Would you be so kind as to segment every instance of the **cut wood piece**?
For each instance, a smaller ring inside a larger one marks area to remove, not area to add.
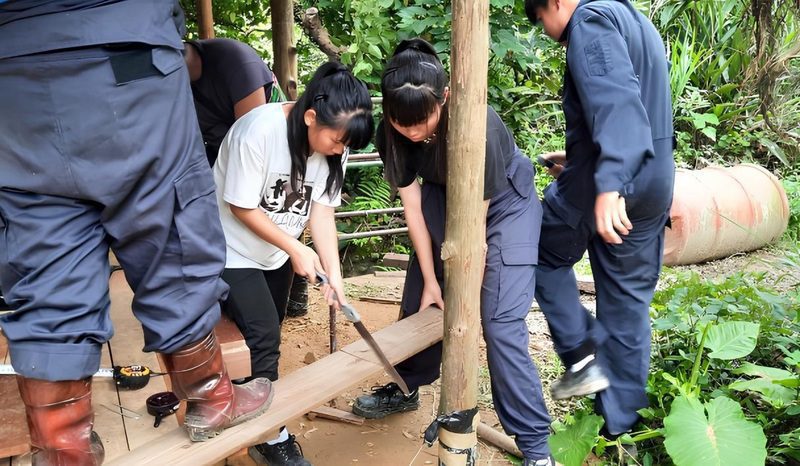
[[[384,266],[389,267],[395,267],[400,268],[403,270],[407,270],[410,256],[407,254],[388,253],[383,256],[382,261]]]
[[[587,294],[596,294],[594,281],[592,275],[577,275],[576,278],[578,288],[580,292]]]
[[[482,422],[478,424],[477,431],[478,436],[487,442],[519,458],[523,458],[524,456],[521,452],[512,438]]]
[[[401,298],[390,298],[371,296],[363,296],[358,298],[359,301],[370,302],[382,304],[390,304],[395,305],[401,303]]]
[[[223,314],[215,329],[216,335],[221,347],[226,368],[231,379],[239,379],[249,377],[251,373],[250,351],[246,344],[243,336],[236,325],[229,317]]]
[[[171,466],[209,464],[229,456],[242,448],[261,442],[278,427],[332,399],[370,377],[380,374],[383,370],[382,365],[366,355],[370,354],[365,342],[361,340],[281,378],[274,385],[276,393],[270,409],[264,414],[253,420],[226,430],[218,436],[205,442],[192,443],[182,429],[166,430],[161,437],[109,463],[119,465],[166,464]],[[397,322],[373,335],[392,363],[397,363],[441,340],[442,334],[442,311],[430,308]]]
[[[335,408],[323,405],[310,411],[307,415],[311,420],[317,417],[358,425],[364,425],[364,418],[355,414]]]

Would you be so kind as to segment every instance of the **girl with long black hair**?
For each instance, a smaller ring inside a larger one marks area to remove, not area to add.
[[[214,170],[219,209],[227,246],[227,260],[222,278],[231,288],[223,308],[236,322],[250,349],[252,377],[266,377],[273,381],[277,379],[281,324],[284,319],[293,272],[303,276],[314,282],[317,271],[327,273],[330,285],[322,287],[328,304],[336,307],[345,302],[333,209],[340,204],[345,161],[350,149],[361,149],[369,143],[373,133],[372,104],[366,86],[341,64],[331,62],[323,65],[317,70],[302,96],[295,102],[266,104],[256,108],[237,120],[223,140]],[[279,439],[252,447],[249,452],[260,464],[281,465],[307,465],[292,436],[283,428]],[[308,223],[316,251],[297,240]]]
[[[484,184],[487,254],[481,294],[481,314],[495,409],[505,430],[516,437],[517,444],[525,456],[525,465],[554,465],[547,443],[550,420],[547,412],[537,371],[528,353],[528,328],[525,321],[533,299],[535,270],[542,211],[533,183],[534,170],[531,162],[517,147],[511,134],[491,107],[487,106],[486,154]],[[447,172],[448,78],[433,47],[421,38],[400,42],[382,75],[383,117],[377,132],[377,147],[385,165],[385,178],[399,191],[415,253],[409,266],[401,306],[403,318],[432,305],[447,310],[441,291],[444,287],[441,248],[444,237]],[[417,387],[438,379],[442,346],[436,345],[399,364],[396,369],[413,392],[405,396],[396,384],[391,383],[357,399],[353,411],[366,417],[377,418],[393,413],[415,409],[419,406]]]

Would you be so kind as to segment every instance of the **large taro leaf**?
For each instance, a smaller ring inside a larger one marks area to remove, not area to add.
[[[726,397],[719,397],[705,404],[697,400],[680,396],[672,402],[670,414],[664,419],[664,443],[668,453],[676,466],[764,466],[766,455],[766,438],[760,426],[745,419],[741,407],[734,401]]]
[[[753,391],[759,393],[763,399],[775,408],[781,408],[791,403],[796,399],[797,391],[793,389],[788,388],[766,378],[757,378],[749,380],[741,380],[734,382],[729,385],[729,389],[740,391]]]
[[[800,387],[800,377],[794,373],[783,369],[766,366],[762,366],[749,363],[744,363],[733,371],[734,374],[743,374],[767,379],[774,383],[778,384],[785,387],[794,388]]]
[[[733,322],[725,322],[713,325],[709,329],[705,343],[705,347],[713,351],[708,355],[713,358],[728,360],[741,358],[749,354],[755,349],[757,337],[759,332],[759,324],[749,322],[735,321]]]
[[[579,418],[565,429],[549,437],[549,444],[553,455],[558,462],[565,466],[581,466],[583,462],[593,446],[598,433],[604,421],[602,417],[595,415],[587,415]]]

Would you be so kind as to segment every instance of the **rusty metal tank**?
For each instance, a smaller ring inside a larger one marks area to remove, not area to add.
[[[765,168],[752,164],[743,164],[730,167],[708,167],[701,170],[676,170],[674,196],[671,212],[672,228],[666,230],[664,257],[665,266],[698,263],[760,248],[778,239],[786,229],[790,213],[787,196],[779,180]]]

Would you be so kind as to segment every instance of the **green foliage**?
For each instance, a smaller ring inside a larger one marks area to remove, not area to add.
[[[765,274],[736,274],[716,282],[704,279],[695,274],[669,275],[666,288],[656,292],[652,305],[652,362],[647,387],[651,407],[639,411],[643,420],[640,430],[630,434],[629,439],[636,442],[645,464],[670,465],[757,464],[785,462],[789,458],[799,457],[800,402],[798,369],[800,365],[800,318],[800,296],[796,290],[787,293],[774,291]],[[607,441],[596,437],[595,452],[603,463],[608,459]],[[785,261],[784,267],[800,269],[800,262]],[[577,419],[589,413],[590,407],[573,414]],[[576,455],[585,451],[575,446]]]
[[[491,25],[488,99],[514,133],[519,146],[531,155],[545,151],[562,149],[564,142],[563,118],[561,114],[559,93],[563,68],[563,53],[556,44],[531,27],[524,15],[522,2],[510,0],[491,0],[490,21]],[[400,40],[420,36],[432,43],[440,55],[447,69],[449,65],[452,14],[449,3],[438,0],[305,0],[300,2],[304,8],[312,5],[319,9],[322,22],[327,28],[335,45],[346,49],[341,60],[348,65],[377,92],[383,67]]]
[[[400,202],[382,176],[382,170],[379,166],[347,170],[345,185],[348,192],[353,193],[352,198],[339,210],[350,211],[384,209],[391,207],[400,207]],[[341,254],[344,265],[344,270],[347,275],[367,272],[371,264],[379,263],[384,252],[409,253],[409,238],[404,235],[392,235],[350,239],[341,244]],[[350,217],[337,221],[338,233],[352,233],[404,227],[405,223],[402,216],[387,214],[374,214],[368,216]]]
[[[790,210],[790,215],[787,230],[784,236],[791,242],[797,243],[800,239],[800,173],[795,173],[783,179],[782,183],[788,198]]]
[[[792,44],[797,35],[797,8],[790,2],[723,0],[712,2],[688,2],[667,0],[647,2],[646,12],[664,37],[672,66],[670,72],[678,147],[676,154],[679,161],[690,166],[712,162],[729,164],[739,160],[754,161],[770,166],[793,166],[800,156],[798,145],[800,138],[794,130],[800,123],[800,105],[795,98],[798,88],[796,61],[792,62]],[[771,24],[762,24],[752,12],[757,4],[772,10],[774,17]],[[767,36],[781,44],[768,51],[765,46],[761,55],[754,55],[754,43],[764,44],[762,31],[766,27]],[[757,79],[769,65],[768,79]]]
[[[739,404],[729,398],[723,397],[716,398],[705,404],[690,397],[680,396],[673,401],[670,414],[664,419],[664,444],[666,449],[676,466],[724,466],[737,464],[742,465],[763,465],[766,457],[766,437],[758,424],[746,420]]]
[[[565,466],[581,466],[594,445],[599,431],[603,424],[603,418],[594,414],[579,413],[574,419],[567,419],[566,425],[559,423],[554,423],[554,434],[550,436],[549,443],[552,453],[556,460]]]

